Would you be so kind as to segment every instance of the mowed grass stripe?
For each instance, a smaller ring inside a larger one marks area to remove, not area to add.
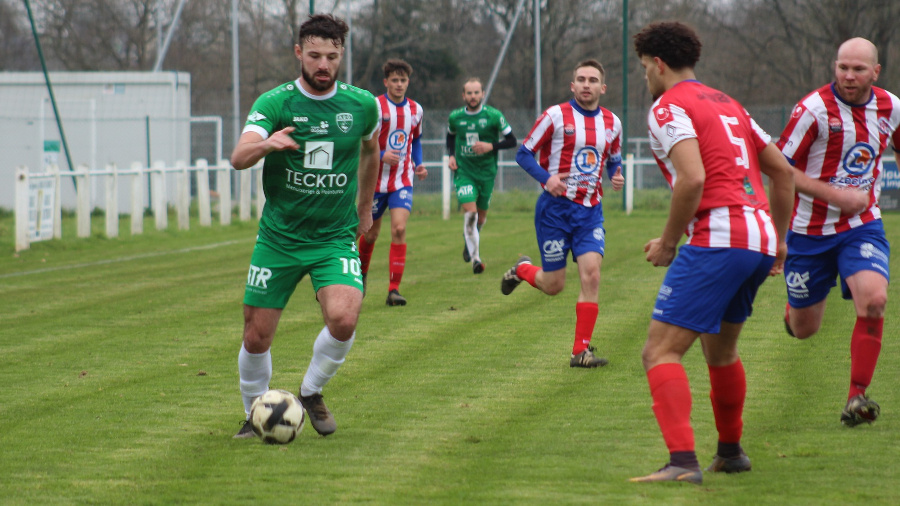
[[[879,505],[899,501],[895,412],[900,397],[891,387],[900,360],[893,286],[881,360],[870,392],[884,409],[876,425],[847,429],[837,422],[849,375],[849,333],[854,323],[850,304],[832,293],[823,332],[804,343],[785,336],[780,319],[785,301],[783,279],[773,277],[763,287],[740,344],[749,382],[744,445],[754,462],[754,472],[736,476],[706,476],[703,487],[670,484],[643,486],[627,483],[628,477],[653,471],[665,461],[665,449],[653,416],[640,357],[655,293],[665,272],[644,262],[642,246],[662,228],[664,212],[607,213],[607,246],[600,291],[600,314],[593,342],[612,364],[592,372],[568,368],[578,284],[572,264],[564,293],[550,298],[523,284],[508,298],[499,293],[500,275],[523,253],[538,258],[530,211],[494,208],[482,234],[487,273],[475,277],[461,258],[461,215],[446,223],[435,213],[414,214],[409,225],[409,258],[400,291],[411,301],[405,308],[386,308],[388,222],[377,244],[356,346],[324,394],[338,421],[338,434],[321,439],[309,426],[293,444],[279,448],[231,438],[242,415],[235,367],[242,325],[241,298],[255,230],[247,225],[186,232],[149,232],[145,238],[68,240],[37,244],[32,251],[0,261],[0,272],[97,261],[238,240],[244,244],[106,265],[99,271],[76,269],[5,279],[0,286],[0,320],[0,432],[4,448],[0,462],[9,472],[0,487],[7,503],[214,503],[279,502],[296,492],[322,503],[428,504],[569,504],[614,502],[625,504],[817,504],[865,500]],[[285,311],[273,349],[274,387],[297,390],[322,322],[308,281],[303,282]],[[709,405],[706,367],[697,344],[684,360],[694,394],[693,421],[701,463],[705,465],[715,452],[715,430]],[[897,215],[887,215],[888,236],[896,242]]]

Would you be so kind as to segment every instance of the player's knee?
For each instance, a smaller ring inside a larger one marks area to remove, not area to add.
[[[800,321],[802,322],[792,322],[791,329],[795,338],[802,340],[809,338],[816,334],[821,326],[819,322]]]
[[[544,293],[548,295],[556,295],[562,292],[565,286],[564,279],[549,278],[545,280],[545,282],[541,288]]]
[[[866,317],[871,318],[879,318],[883,317],[885,308],[886,307],[887,297],[886,293],[881,293],[870,298],[865,305]]]
[[[341,341],[344,341],[350,338],[355,330],[357,323],[357,315],[347,313],[334,318],[331,318],[327,325],[331,334],[337,339]]]
[[[401,243],[405,241],[406,229],[406,224],[393,226],[392,227],[391,231],[392,235],[392,239],[394,242]]]

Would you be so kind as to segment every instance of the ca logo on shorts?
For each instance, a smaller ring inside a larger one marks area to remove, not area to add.
[[[559,255],[562,253],[565,242],[562,238],[561,240],[550,240],[543,242],[542,249],[545,255],[549,257]]]
[[[809,297],[809,291],[805,283],[809,280],[810,276],[808,271],[801,274],[795,271],[787,272],[785,278],[789,294],[796,298],[805,298]]]

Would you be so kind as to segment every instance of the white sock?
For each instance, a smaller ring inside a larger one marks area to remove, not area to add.
[[[469,252],[473,262],[478,260],[480,263],[479,246],[479,228],[477,224],[478,212],[464,212],[464,235]]]
[[[272,376],[272,363],[270,350],[260,354],[253,354],[248,352],[242,344],[238,359],[238,365],[240,377],[240,389],[244,406],[245,412],[249,418],[250,409],[253,401],[268,390],[269,382]]]
[[[349,352],[355,338],[355,332],[348,341],[343,342],[334,338],[326,325],[317,337],[314,344],[313,353],[310,363],[302,382],[300,392],[303,397],[321,393],[322,389],[335,374]]]

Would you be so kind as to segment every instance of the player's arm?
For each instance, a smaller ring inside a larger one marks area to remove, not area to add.
[[[498,151],[504,149],[509,149],[515,147],[517,144],[517,140],[513,132],[509,131],[504,137],[501,141],[493,143],[492,146],[493,150]]]
[[[824,181],[810,177],[794,166],[793,170],[795,187],[797,192],[809,195],[816,199],[825,201],[838,207],[843,214],[854,215],[862,212],[869,206],[869,196],[868,191],[859,189],[845,189],[833,186]]]
[[[361,143],[358,176],[359,191],[357,205],[358,209],[359,223],[357,234],[361,235],[367,232],[372,224],[372,206],[379,168],[378,164],[380,151],[377,132],[371,139],[363,139]]]
[[[413,140],[411,146],[411,155],[413,163],[414,171],[419,180],[423,180],[428,176],[428,172],[423,163],[422,147],[420,137],[416,136]]]
[[[481,155],[493,151],[497,151],[501,149],[508,149],[517,146],[517,139],[510,129],[501,141],[491,143],[482,141],[476,142],[472,150],[477,154]]]
[[[769,272],[772,276],[783,273],[784,263],[788,250],[785,242],[793,207],[795,190],[794,181],[795,170],[789,164],[775,144],[769,143],[758,155],[761,171],[769,178],[770,186],[769,196],[771,213],[778,237],[778,242],[776,260]]]
[[[705,170],[700,153],[699,143],[695,137],[681,140],[670,149],[669,156],[676,172],[675,182],[673,187],[670,208],[670,212],[661,237],[651,240],[645,245],[646,259],[655,266],[669,266],[676,255],[676,247],[688,225],[695,215],[701,201],[705,179]]]
[[[259,133],[252,131],[247,131],[242,134],[231,156],[231,165],[239,171],[253,166],[260,160],[272,151],[298,150],[300,146],[291,138],[290,133],[294,131],[294,127],[287,127],[276,132],[264,139]]]
[[[457,170],[457,163],[455,157],[455,147],[456,137],[454,133],[448,131],[446,138],[446,145],[447,153],[449,156],[449,168],[454,171]]]

